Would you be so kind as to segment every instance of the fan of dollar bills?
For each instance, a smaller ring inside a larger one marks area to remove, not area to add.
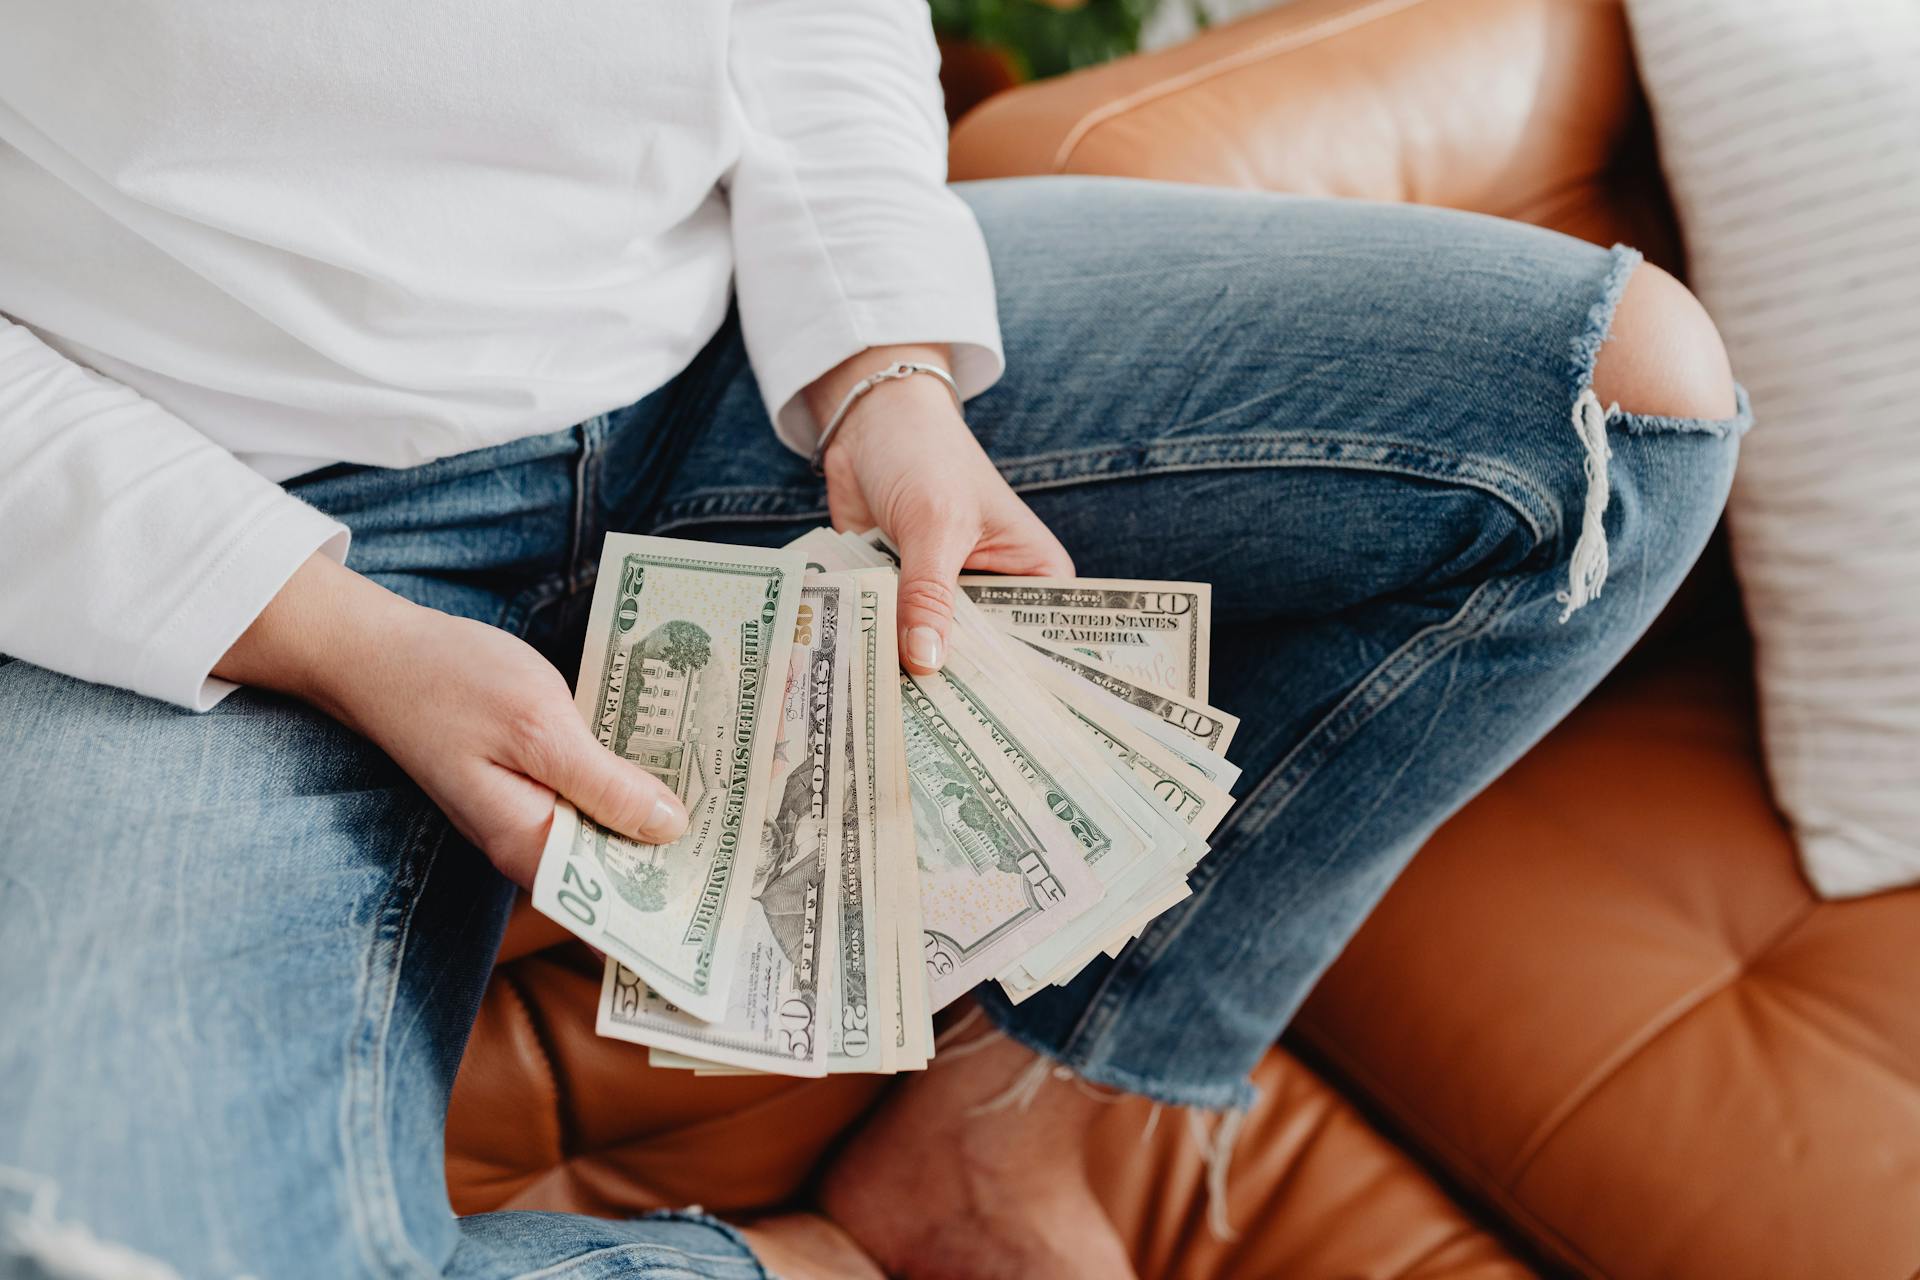
[[[626,535],[606,539],[576,701],[602,744],[667,782],[687,806],[690,829],[672,845],[645,846],[605,830],[560,801],[536,877],[534,906],[608,955],[596,1030],[651,1047],[651,1063],[715,1074],[893,1072],[923,1068],[934,1054],[932,1014],[984,980],[997,980],[1014,1002],[1071,978],[1101,952],[1112,955],[1189,891],[1186,880],[1227,809],[1238,772],[1224,754],[1238,721],[1207,704],[1211,595],[1206,583],[965,576],[943,671],[928,677],[902,673],[896,652],[896,562],[883,539],[815,530],[780,551]]]

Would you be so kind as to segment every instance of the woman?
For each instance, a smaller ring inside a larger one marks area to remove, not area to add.
[[[1228,1114],[1247,1101],[1246,1072],[1422,838],[1590,690],[1670,595],[1714,524],[1746,421],[1713,328],[1683,288],[1632,255],[1481,217],[1117,182],[1036,180],[947,188],[934,51],[923,8],[906,0],[678,5],[340,2],[317,11],[137,0],[103,24],[73,5],[9,14],[0,67],[0,644],[0,1080],[0,1259],[61,1274],[139,1264],[185,1275],[710,1275],[1126,1275],[1124,1254],[1085,1186],[1079,1146],[1103,1087]],[[1123,953],[1015,1009],[982,991],[990,1038],[904,1083],[827,1174],[823,1204],[844,1231],[778,1221],[745,1236],[694,1211],[619,1223],[547,1214],[450,1215],[440,1160],[445,1100],[513,891],[531,878],[555,793],[629,835],[669,839],[686,817],[656,780],[598,748],[573,711],[566,679],[604,530],[779,543],[829,516],[839,527],[881,526],[903,549],[901,653],[917,672],[941,664],[958,569],[1214,581],[1216,701],[1242,718],[1240,802],[1182,903]],[[914,372],[858,394],[813,471],[818,432],[871,373],[900,362],[951,372],[965,412],[936,373]],[[982,1106],[1037,1079],[1030,1106]]]

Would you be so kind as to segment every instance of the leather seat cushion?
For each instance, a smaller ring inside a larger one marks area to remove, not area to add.
[[[1920,1266],[1920,1002],[1912,997],[1920,889],[1844,903],[1820,903],[1799,874],[1788,832],[1768,798],[1756,737],[1744,636],[1732,631],[1625,669],[1430,842],[1318,988],[1290,1034],[1342,1083],[1388,1115],[1400,1133],[1508,1223],[1579,1272],[1603,1276],[1912,1277]]]
[[[448,1176],[455,1209],[463,1214],[502,1208],[578,1211],[613,1216],[690,1203],[735,1216],[805,1202],[814,1169],[889,1083],[873,1076],[814,1080],[696,1077],[648,1066],[645,1049],[599,1038],[591,1031],[600,981],[598,960],[578,943],[544,945],[552,932],[523,906],[485,1000],[454,1093],[448,1128]],[[1262,1101],[1247,1117],[1229,1167],[1227,1208],[1238,1238],[1222,1241],[1210,1231],[1203,1136],[1187,1113],[1128,1098],[1116,1100],[1099,1125],[1090,1158],[1099,1193],[1130,1242],[1142,1275],[1242,1280],[1279,1275],[1322,1280],[1503,1280],[1532,1274],[1324,1080],[1283,1049],[1275,1049],[1256,1073]]]

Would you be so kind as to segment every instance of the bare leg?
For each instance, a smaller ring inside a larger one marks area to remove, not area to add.
[[[1134,1275],[1125,1247],[1090,1190],[1085,1167],[1085,1136],[1105,1102],[1097,1093],[1050,1075],[1027,1102],[1004,1097],[1039,1061],[1031,1051],[993,1032],[989,1041],[954,1046],[896,1090],[830,1169],[821,1188],[824,1207],[891,1275],[916,1280],[1014,1280],[1031,1276],[1120,1280]]]
[[[789,1214],[759,1220],[741,1228],[762,1264],[783,1280],[884,1280],[884,1273],[841,1228],[814,1214]]]

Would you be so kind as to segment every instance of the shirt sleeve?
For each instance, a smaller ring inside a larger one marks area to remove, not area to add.
[[[969,208],[946,185],[946,123],[938,77],[939,59],[926,4],[913,0],[737,0],[729,68],[746,127],[743,150],[728,182],[739,311],[748,356],[780,438],[797,451],[809,453],[819,430],[799,393],[813,380],[866,347],[907,342],[950,344],[963,398],[992,386],[1004,369],[991,268],[985,241]]]
[[[125,688],[195,710],[209,709],[236,686],[209,675],[214,665],[306,558],[317,549],[343,561],[349,536],[344,526],[294,498],[157,404],[65,358],[24,327],[0,317],[0,652],[81,679]]]

